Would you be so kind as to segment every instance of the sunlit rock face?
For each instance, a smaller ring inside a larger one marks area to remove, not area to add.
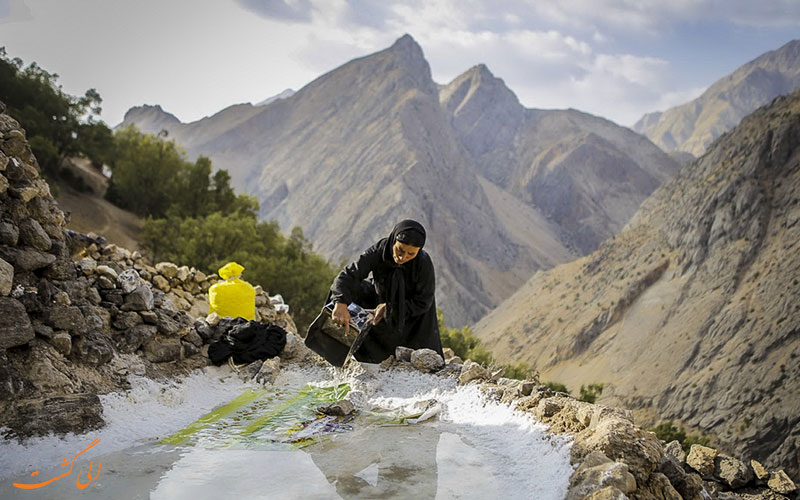
[[[711,85],[701,96],[685,104],[662,111],[645,114],[634,126],[634,130],[645,135],[665,151],[689,153],[695,157],[700,157],[714,140],[737,125],[742,118],[769,102],[777,96],[789,93],[800,86],[800,40],[793,40],[776,50],[767,52]]]
[[[588,256],[537,275],[475,327],[475,332],[503,361],[524,361],[540,370],[546,379],[559,381],[574,390],[586,384],[607,383],[601,402],[637,409],[640,422],[651,424],[670,418],[716,438],[727,453],[797,470],[795,454],[799,412],[800,340],[796,334],[800,325],[800,246],[800,161],[800,92],[794,92],[753,113],[709,148],[708,152],[654,192],[622,231]]]

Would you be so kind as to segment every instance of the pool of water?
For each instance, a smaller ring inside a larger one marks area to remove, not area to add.
[[[382,372],[372,369],[364,373],[346,375],[326,370],[285,370],[270,390],[245,385],[224,369],[209,368],[178,383],[159,384],[144,379],[135,381],[132,391],[102,397],[107,426],[99,432],[78,436],[39,438],[22,445],[9,442],[0,443],[0,498],[139,498],[143,499],[292,498],[515,498],[560,499],[565,497],[570,473],[568,440],[547,434],[546,429],[530,417],[507,406],[485,401],[476,387],[458,387],[453,381],[414,372]],[[349,386],[360,411],[358,417],[329,425],[323,420],[300,424],[303,411],[314,413],[297,393],[309,383],[321,387]],[[193,421],[244,393],[259,389],[261,402],[199,426]],[[436,400],[442,411],[434,418],[416,424],[394,425],[394,416],[409,412],[415,402]],[[63,475],[58,479],[35,489],[22,490],[13,484],[38,484]],[[259,419],[258,432],[243,432],[255,419]],[[291,405],[292,412],[279,413]],[[289,415],[299,416],[293,423]]]

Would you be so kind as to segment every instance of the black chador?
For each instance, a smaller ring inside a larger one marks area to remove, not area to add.
[[[365,308],[374,308],[384,302],[387,306],[385,318],[374,326],[355,356],[359,361],[377,363],[394,354],[396,346],[405,346],[413,349],[428,348],[442,355],[442,347],[438,328],[434,295],[435,285],[434,267],[430,256],[422,249],[426,236],[422,225],[412,220],[404,220],[395,227],[388,238],[383,238],[360,255],[357,261],[346,266],[335,279],[331,287],[330,300],[347,304],[354,302]],[[393,247],[397,241],[419,248],[417,256],[399,265],[393,255]],[[372,280],[366,279],[372,272]]]

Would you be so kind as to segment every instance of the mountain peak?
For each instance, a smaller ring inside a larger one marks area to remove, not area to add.
[[[405,34],[398,39],[389,47],[388,51],[409,60],[424,60],[424,55],[421,46],[409,34]]]
[[[148,132],[157,132],[171,125],[181,124],[180,120],[174,115],[168,112],[164,111],[160,105],[145,105],[132,107],[124,114],[123,122],[114,128],[117,128],[126,123],[137,123],[141,131]]]

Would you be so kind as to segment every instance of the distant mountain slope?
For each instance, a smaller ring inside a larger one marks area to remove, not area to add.
[[[261,107],[239,104],[198,122],[178,125],[164,116],[157,120],[152,109],[131,109],[124,123],[137,123],[143,114],[149,123],[167,124],[169,133],[193,156],[201,154],[211,157],[216,167],[229,169],[235,186],[259,197],[262,218],[277,219],[285,230],[299,224],[318,250],[333,260],[351,259],[378,238],[386,235],[396,221],[408,216],[420,219],[431,231],[431,251],[437,264],[439,304],[454,325],[476,321],[528,279],[534,271],[570,260],[622,227],[644,197],[679,167],[648,140],[610,122],[573,111],[536,111],[524,109],[504,85],[488,87],[492,78],[485,68],[478,70],[488,75],[482,84],[436,86],[420,46],[407,34],[386,50],[351,61],[306,85],[293,95]],[[508,102],[486,107],[480,101],[496,94]],[[562,148],[565,154],[542,158],[542,153]]]
[[[634,130],[645,135],[667,152],[683,151],[699,157],[712,141],[738,124],[742,118],[778,95],[787,94],[800,86],[800,40],[794,40],[777,49],[764,54],[711,85],[701,96],[690,102],[665,111],[646,114],[633,126]]]
[[[645,138],[607,120],[573,110],[536,110],[524,108],[502,80],[494,77],[485,65],[477,65],[441,88],[440,97],[443,108],[451,114],[451,122],[466,150],[470,153],[481,174],[501,187],[540,211],[562,229],[565,240],[581,254],[594,250],[599,243],[619,231],[649,194],[663,182],[676,174],[680,166]]]
[[[545,380],[557,380],[576,391],[581,384],[605,383],[602,402],[636,408],[645,423],[671,418],[710,434],[738,456],[754,456],[796,471],[800,428],[800,239],[800,90],[752,114],[711,146],[708,153],[654,192],[623,231],[586,257],[538,274],[474,327],[475,333],[504,361],[526,361],[538,368]]]

